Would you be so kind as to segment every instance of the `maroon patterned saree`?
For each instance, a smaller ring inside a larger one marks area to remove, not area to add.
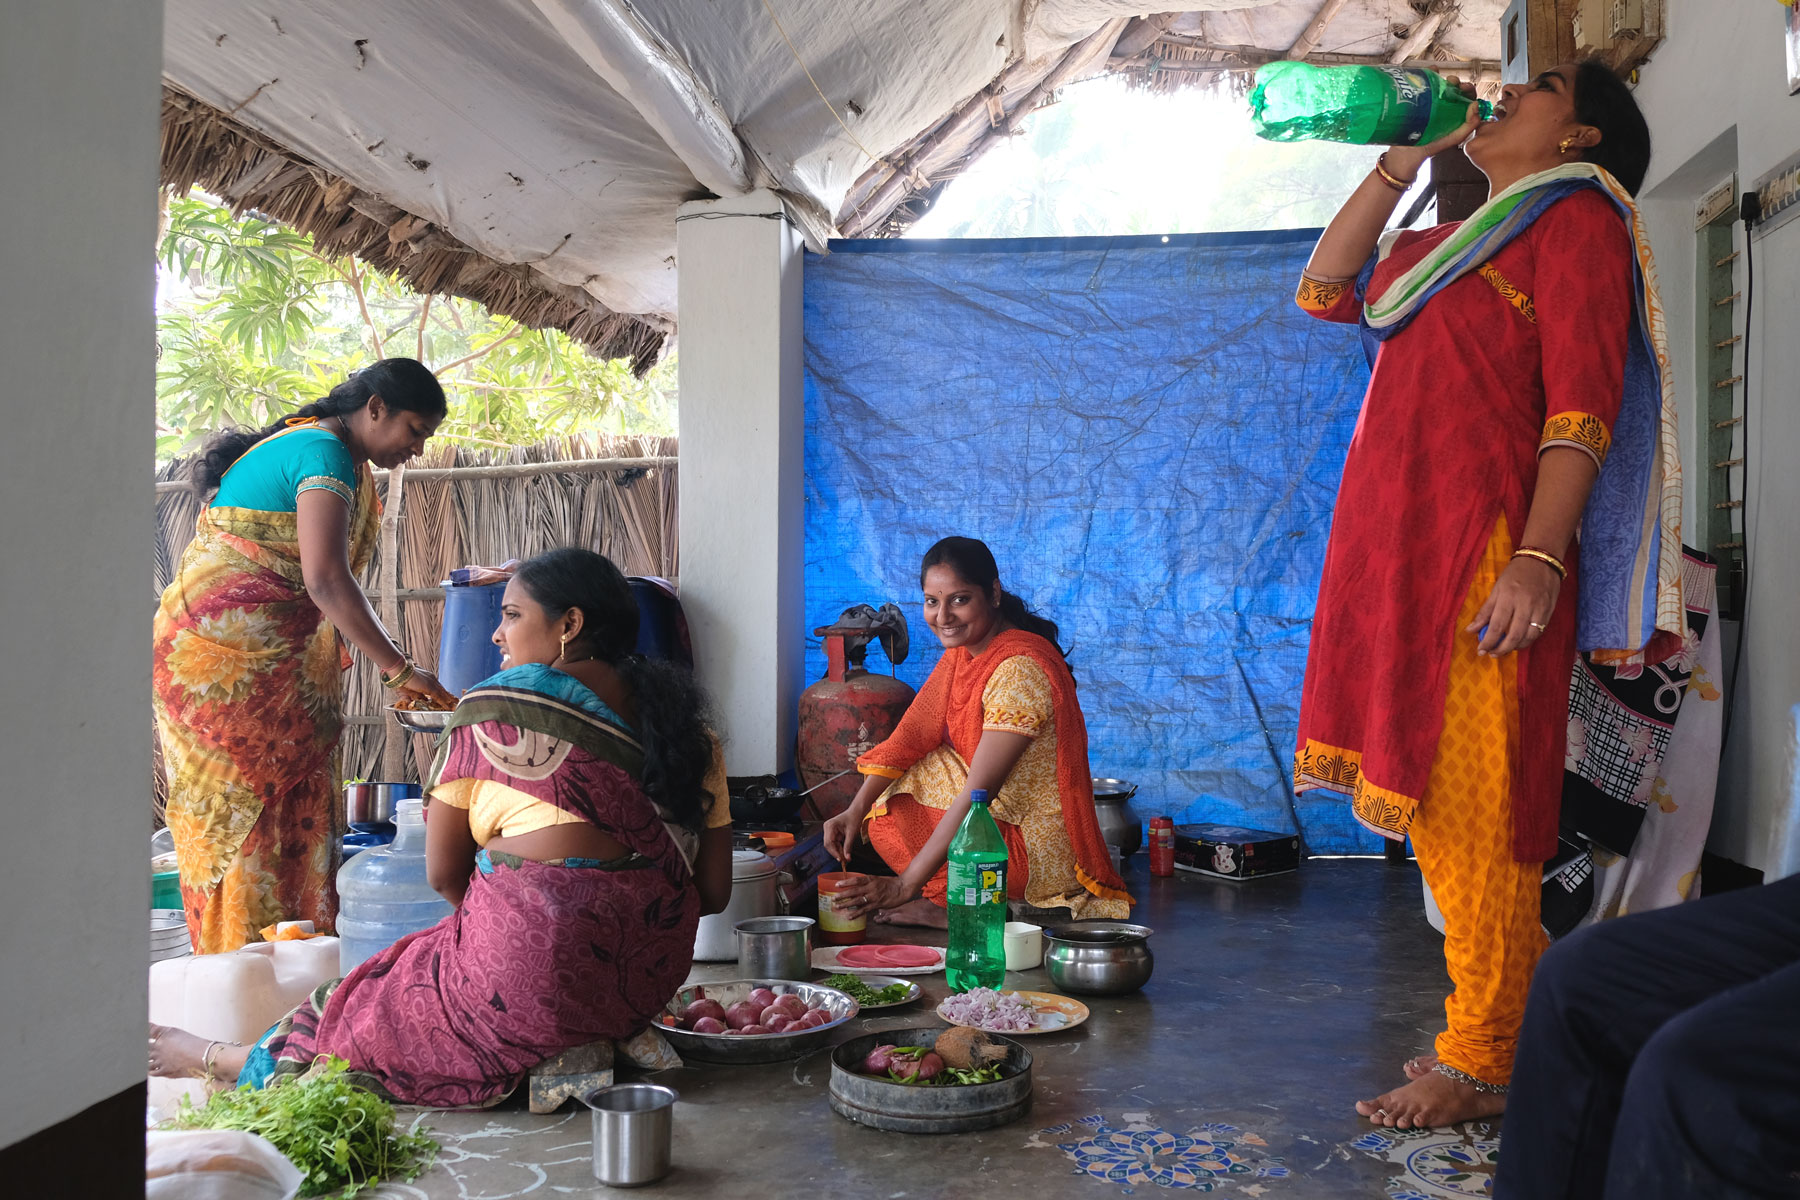
[[[569,859],[554,865],[481,852],[462,906],[435,927],[408,936],[317,994],[274,1028],[254,1052],[240,1080],[254,1084],[306,1069],[322,1053],[345,1059],[361,1082],[401,1103],[440,1107],[480,1107],[507,1096],[532,1066],[573,1046],[638,1035],[682,983],[690,967],[700,903],[689,865],[696,837],[665,820],[641,786],[643,753],[631,730],[580,682],[546,667],[528,666],[504,671],[467,692],[439,746],[433,783],[469,778],[498,781],[583,818],[632,851],[619,861]]]

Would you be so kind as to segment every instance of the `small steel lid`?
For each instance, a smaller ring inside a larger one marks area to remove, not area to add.
[[[767,855],[755,850],[733,850],[732,877],[734,883],[761,879],[775,874],[777,869],[772,859]]]

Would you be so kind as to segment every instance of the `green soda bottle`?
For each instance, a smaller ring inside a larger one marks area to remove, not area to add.
[[[1008,852],[1000,832],[988,809],[989,797],[985,790],[972,790],[969,809],[950,846],[948,860],[948,950],[946,956],[946,979],[953,992],[964,992],[976,987],[999,988],[1005,975],[1004,928],[1007,917],[1006,901]]]
[[[1254,133],[1270,141],[1324,140],[1356,144],[1423,145],[1451,133],[1463,123],[1471,99],[1443,77],[1426,69],[1394,66],[1349,65],[1322,67],[1295,61],[1275,61],[1259,67],[1249,99]],[[1492,104],[1478,100],[1482,120],[1492,118]]]

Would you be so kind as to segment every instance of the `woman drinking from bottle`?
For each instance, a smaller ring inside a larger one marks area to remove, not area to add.
[[[1367,344],[1380,347],[1345,469],[1321,582],[1301,711],[1295,787],[1346,794],[1360,823],[1390,839],[1409,839],[1446,924],[1445,954],[1454,989],[1434,1051],[1405,1065],[1410,1082],[1356,1106],[1371,1122],[1398,1127],[1436,1126],[1501,1112],[1532,969],[1547,940],[1539,922],[1540,866],[1556,845],[1570,671],[1578,649],[1658,660],[1682,638],[1679,466],[1654,270],[1632,196],[1648,169],[1649,133],[1627,87],[1602,65],[1580,63],[1505,88],[1494,120],[1481,124],[1472,103],[1464,127],[1428,146],[1389,149],[1321,236],[1298,288],[1299,306],[1322,319],[1361,323]],[[1400,196],[1429,158],[1463,144],[1490,185],[1490,200],[1465,222],[1384,235]]]
[[[897,876],[855,879],[838,892],[840,910],[893,923],[946,927],[946,860],[950,843],[969,808],[971,788],[993,796],[991,811],[1008,848],[1008,895],[1040,908],[1068,908],[1076,918],[1125,917],[1132,905],[1099,830],[1094,806],[1083,719],[1072,676],[1057,643],[1058,628],[1001,587],[993,553],[977,539],[948,536],[926,552],[920,573],[925,617],[946,651],[892,735],[857,760],[865,781],[848,809],[826,822],[825,849],[841,860],[849,858],[861,830]]]

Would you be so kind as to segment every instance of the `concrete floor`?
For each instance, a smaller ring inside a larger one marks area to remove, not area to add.
[[[1156,975],[1140,994],[1089,1000],[1093,1017],[1077,1031],[1028,1038],[1036,1061],[1034,1110],[1014,1125],[975,1134],[921,1137],[868,1130],[835,1116],[827,1106],[828,1053],[768,1066],[685,1068],[658,1076],[682,1095],[675,1121],[674,1172],[653,1190],[661,1197],[1019,1197],[1105,1197],[1153,1193],[1168,1185],[1131,1172],[1130,1162],[1189,1167],[1220,1196],[1299,1200],[1320,1197],[1388,1197],[1405,1200],[1487,1194],[1491,1179],[1489,1128],[1383,1137],[1354,1115],[1351,1102],[1400,1083],[1399,1063],[1431,1044],[1447,987],[1439,939],[1423,919],[1417,869],[1361,860],[1307,862],[1297,874],[1235,884],[1187,874],[1151,879],[1140,853],[1126,874],[1139,903],[1133,917],[1155,929]],[[537,1118],[514,1106],[489,1112],[420,1114],[445,1145],[438,1167],[412,1185],[384,1187],[378,1195],[429,1200],[510,1200],[516,1196],[609,1195],[591,1177],[589,1117],[584,1109]],[[930,1011],[947,992],[942,974],[924,977],[926,997],[912,1008],[850,1023],[840,1037],[936,1022]],[[1156,1129],[1206,1144],[1157,1153]],[[1007,986],[1052,990],[1040,970],[1008,976]],[[695,980],[731,978],[735,965],[697,967]],[[1118,1149],[1103,1161],[1095,1158],[1095,1137]],[[1224,1161],[1237,1163],[1232,1173],[1210,1172]]]

